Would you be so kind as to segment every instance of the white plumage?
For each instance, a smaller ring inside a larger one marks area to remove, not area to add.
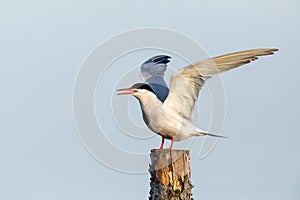
[[[151,87],[144,83],[139,83],[134,85],[130,88],[119,89],[119,94],[130,94],[134,96],[139,100],[143,114],[143,118],[148,127],[154,132],[162,136],[162,143],[159,149],[163,149],[164,138],[173,140],[169,149],[172,149],[173,142],[184,140],[192,136],[197,136],[206,135],[218,137],[224,137],[208,133],[194,126],[192,122],[192,112],[200,90],[206,80],[212,76],[248,63],[255,60],[260,56],[270,55],[279,49],[271,49],[258,49],[242,51],[224,55],[204,60],[183,68],[177,71],[172,75],[170,83],[170,90],[168,95],[164,102],[160,101]]]

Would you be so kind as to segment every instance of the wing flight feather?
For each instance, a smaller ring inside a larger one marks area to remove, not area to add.
[[[270,55],[279,49],[272,48],[270,49],[256,49],[237,52],[215,57],[201,61],[183,68],[174,73],[171,78],[170,85],[170,89],[169,94],[163,105],[163,106],[176,112],[180,114],[187,119],[192,120],[192,113],[194,106],[199,94],[200,89],[204,84],[206,80],[212,76],[251,62],[255,60],[260,56]]]

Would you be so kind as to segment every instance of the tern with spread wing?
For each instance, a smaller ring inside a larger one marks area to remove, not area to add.
[[[260,56],[270,55],[279,49],[256,49],[237,52],[224,55],[204,60],[187,66],[177,71],[172,75],[170,83],[170,88],[168,89],[163,79],[164,74],[170,57],[162,55],[153,57],[141,65],[141,74],[146,83],[138,83],[129,88],[120,89],[118,94],[127,94],[132,95],[137,98],[141,106],[144,121],[148,127],[154,132],[158,134],[163,138],[159,149],[163,149],[164,140],[168,139],[172,141],[169,148],[171,151],[174,141],[181,141],[193,136],[203,136],[224,137],[218,135],[212,134],[204,131],[195,126],[192,122],[192,112],[200,90],[206,80],[212,76],[251,62],[255,60]]]

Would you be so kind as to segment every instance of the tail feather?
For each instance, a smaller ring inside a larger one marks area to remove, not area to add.
[[[195,136],[209,136],[221,138],[227,138],[227,137],[219,135],[209,133],[205,132],[198,132],[190,135]]]

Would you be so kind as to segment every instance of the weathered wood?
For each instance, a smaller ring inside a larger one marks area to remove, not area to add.
[[[191,174],[190,169],[190,158],[188,150],[151,150],[150,159],[151,157],[151,162],[149,170],[151,176],[150,181],[150,195],[149,200],[193,200],[191,190],[193,186],[190,181]]]

